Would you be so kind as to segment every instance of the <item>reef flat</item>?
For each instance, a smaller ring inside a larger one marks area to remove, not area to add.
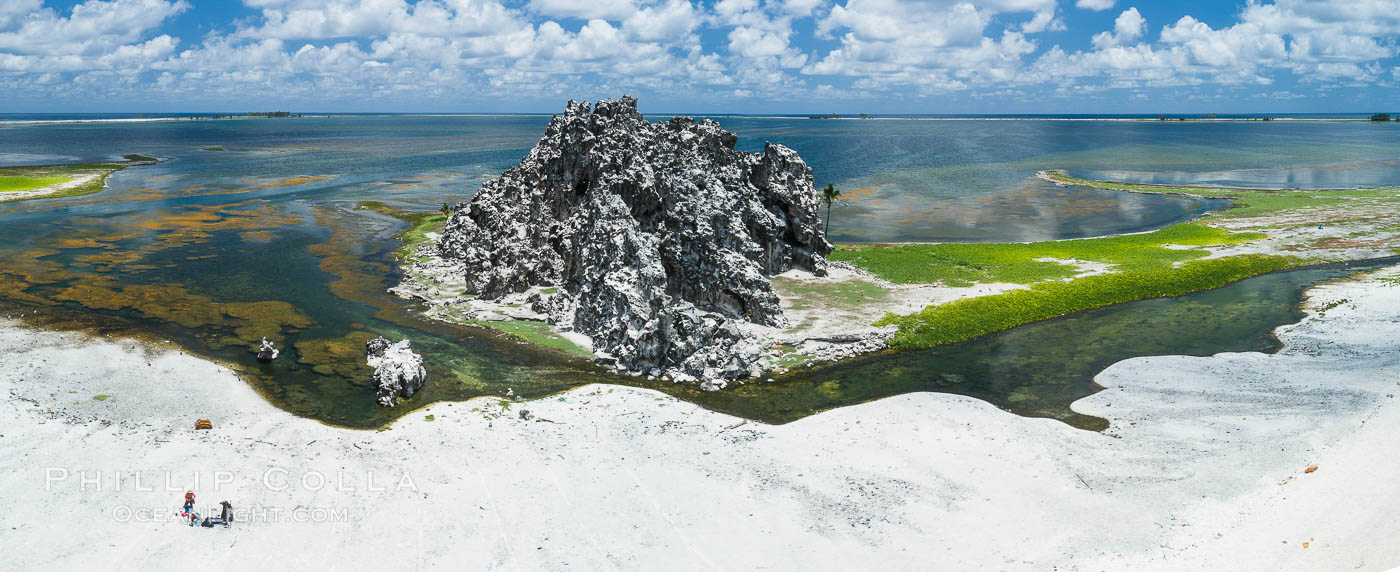
[[[97,193],[104,189],[107,176],[132,165],[149,165],[158,162],[158,158],[129,154],[123,156],[123,161],[96,163],[64,164],[36,166],[18,166],[0,167],[0,202],[8,202],[38,199],[74,197]]]

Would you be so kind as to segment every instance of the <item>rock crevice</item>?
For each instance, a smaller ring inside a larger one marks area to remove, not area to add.
[[[735,151],[737,137],[713,121],[678,118],[652,123],[643,118],[632,97],[588,103],[570,101],[564,114],[553,117],[544,135],[521,163],[484,185],[470,202],[457,205],[438,244],[439,255],[457,265],[471,295],[488,300],[541,288],[555,289],[534,303],[556,326],[590,336],[596,354],[621,370],[685,378],[732,379],[757,375],[762,351],[742,329],[745,324],[780,327],[787,324],[769,278],[795,268],[824,275],[830,246],[823,235],[811,170],[792,149],[768,143],[761,154]]]

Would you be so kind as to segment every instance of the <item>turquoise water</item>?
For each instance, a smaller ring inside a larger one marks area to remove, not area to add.
[[[358,201],[377,200],[402,208],[429,210],[468,198],[482,182],[518,161],[543,131],[547,117],[357,117],[181,122],[20,125],[0,126],[0,165],[111,160],[132,152],[169,160],[115,173],[103,193],[75,198],[0,204],[0,300],[56,324],[151,335],[242,368],[249,381],[288,410],[346,426],[375,426],[398,413],[375,407],[361,367],[363,335],[407,336],[428,358],[435,383],[413,403],[490,394],[544,395],[587,382],[640,383],[599,372],[586,361],[528,347],[480,329],[424,322],[412,305],[383,293],[397,278],[390,256],[403,223],[354,207]],[[1224,203],[1047,185],[1030,177],[1041,168],[1065,168],[1075,175],[1134,180],[1244,185],[1367,186],[1393,182],[1400,157],[1400,128],[1360,123],[1158,123],[1030,121],[816,121],[801,119],[720,118],[749,151],[771,140],[797,149],[813,168],[819,185],[833,183],[847,192],[848,202],[833,212],[832,232],[836,240],[1038,240],[1147,230],[1185,220]],[[906,391],[933,390],[973,394],[1020,412],[1071,419],[1065,408],[1107,356],[1058,366],[1075,389],[1055,393],[1050,382],[1015,382],[1028,374],[1010,367],[1006,344],[1032,329],[1020,328],[951,350],[871,357],[732,392],[703,395],[683,387],[658,387],[718,409],[777,422],[819,410]],[[1051,336],[1021,345],[1065,353],[1093,345],[1130,347],[1112,359],[1143,352],[1217,352],[1241,334],[1226,332],[1200,348],[1123,345],[1125,329],[1090,329],[1076,338]],[[1249,331],[1279,321],[1297,296],[1270,290],[1248,304],[1271,308]],[[289,350],[271,366],[258,366],[247,346],[265,334]],[[1093,322],[1120,309],[1084,313]]]

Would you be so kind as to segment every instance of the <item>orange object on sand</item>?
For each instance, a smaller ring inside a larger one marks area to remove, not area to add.
[[[1315,466],[1310,466],[1306,468],[1304,472],[1307,473],[1311,473],[1315,472],[1318,468],[1318,466],[1313,465]]]
[[[212,429],[212,422],[208,419],[199,419],[196,421],[195,428],[197,430],[208,430]]]

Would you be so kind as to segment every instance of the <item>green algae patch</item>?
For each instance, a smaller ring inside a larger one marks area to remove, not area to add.
[[[356,331],[339,338],[308,339],[297,341],[294,346],[298,355],[297,362],[310,366],[313,371],[322,375],[337,375],[350,380],[367,380],[371,378],[373,371],[365,362],[366,350],[365,342],[378,336],[367,332]]]
[[[254,302],[225,303],[218,306],[225,316],[234,320],[223,320],[228,324],[233,325],[233,333],[240,340],[244,342],[261,340],[264,336],[275,341],[280,341],[283,328],[307,328],[315,323],[309,318],[297,311],[294,305],[283,301],[271,300]]]
[[[263,337],[281,341],[283,331],[289,328],[302,328],[312,325],[312,320],[299,312],[292,304],[282,301],[236,302],[219,303],[207,296],[192,293],[180,284],[137,284],[125,286],[115,286],[103,280],[83,278],[72,282],[66,287],[53,292],[51,299],[76,303],[91,309],[114,311],[134,311],[143,317],[162,321],[202,332],[205,342],[214,348],[249,345]]]
[[[501,332],[531,343],[560,351],[572,355],[588,357],[592,357],[592,352],[576,344],[563,336],[548,323],[532,320],[504,320],[500,321],[470,320],[469,323]]]
[[[211,223],[204,215],[190,218],[159,211],[130,216],[83,219],[99,224],[40,239],[41,248],[0,253],[0,296],[9,300],[47,305],[70,303],[87,309],[136,315],[194,330],[212,347],[244,346],[265,336],[280,341],[285,330],[312,326],[312,321],[291,303],[277,300],[222,302],[207,294],[194,292],[178,282],[150,283],[127,283],[125,275],[140,275],[158,269],[153,265],[136,263],[155,251],[206,241],[206,228],[229,224],[220,216]],[[254,219],[240,215],[231,226],[236,227]],[[132,250],[131,240],[139,241]]]
[[[58,176],[0,176],[0,193],[24,191],[32,190],[72,181],[74,177]]]
[[[416,262],[423,261],[416,254],[418,247],[429,240],[427,234],[431,232],[440,232],[445,225],[448,217],[445,211],[441,212],[412,211],[396,209],[378,201],[364,201],[357,204],[355,208],[370,210],[407,222],[411,226],[397,235],[398,239],[404,243],[402,248],[397,251],[396,256],[399,260],[407,262]]]
[[[1028,386],[1019,386],[1007,396],[1007,401],[1011,403],[1018,403],[1039,401],[1039,397],[1035,393],[1034,389]]]
[[[1133,301],[1174,296],[1220,287],[1242,279],[1279,270],[1302,266],[1307,261],[1294,257],[1266,255],[1246,255],[1187,262],[1177,267],[1164,267],[1082,277],[1071,281],[1052,281],[1034,284],[1030,288],[994,295],[961,299],[929,307],[916,314],[901,316],[889,314],[876,325],[896,324],[899,329],[890,341],[891,347],[897,349],[923,349],[966,340],[1024,324],[1056,317],[1092,308]]]
[[[949,286],[965,287],[977,283],[1000,282],[1026,284],[1070,278],[1079,273],[1076,267],[1052,260],[1079,260],[1113,265],[1114,270],[1121,272],[1163,268],[1209,255],[1207,250],[1181,247],[1234,245],[1265,238],[1266,234],[1255,232],[1230,232],[1198,223],[1183,223],[1148,233],[1099,238],[1023,243],[949,243],[893,245],[866,245],[844,244],[830,254],[830,259],[848,262],[868,271],[882,279],[901,284],[941,284]]]
[[[105,401],[111,398],[111,396],[106,394],[100,394],[93,396],[92,400],[99,401]]]
[[[888,298],[890,294],[889,290],[869,281],[854,279],[836,282],[821,280],[801,280],[782,277],[776,277],[771,280],[774,289],[787,298],[793,300],[791,309],[798,310],[816,308],[838,310],[857,309],[865,305],[882,301]]]

